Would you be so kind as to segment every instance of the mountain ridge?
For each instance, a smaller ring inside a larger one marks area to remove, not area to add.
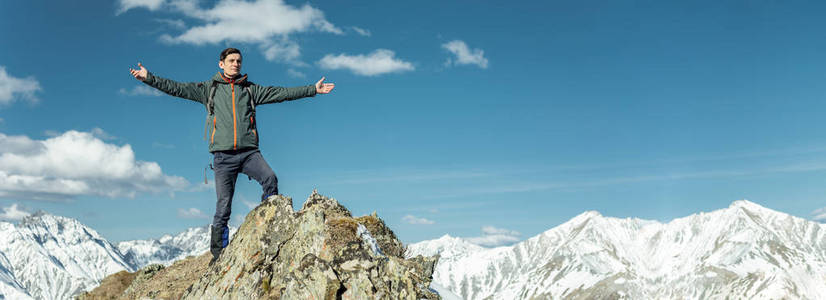
[[[587,211],[560,225],[513,245],[466,253],[454,253],[424,248],[426,241],[410,245],[411,255],[422,253],[442,255],[434,275],[434,281],[466,299],[499,298],[524,299],[533,297],[686,298],[697,298],[701,296],[738,294],[753,297],[789,296],[803,298],[823,298],[826,284],[808,284],[826,271],[826,225],[772,210],[746,200],[737,200],[724,209],[677,218],[665,223],[641,219],[605,217],[595,211]],[[809,262],[803,270],[794,267]],[[718,288],[707,288],[709,284],[717,284]],[[747,285],[737,284],[736,280],[743,280]],[[681,280],[693,283],[680,285]],[[767,274],[781,274],[773,277]]]
[[[593,289],[604,289],[604,295],[623,297],[695,297],[704,293],[697,288],[674,286],[681,291],[669,293],[665,288],[655,289],[632,288],[670,280],[669,274],[681,274],[681,279],[720,284],[720,278],[748,280],[754,286],[767,285],[761,292],[732,286],[709,291],[705,295],[736,293],[754,296],[789,295],[826,297],[818,291],[819,285],[798,283],[820,280],[809,275],[814,270],[826,270],[821,262],[826,261],[826,225],[767,208],[747,200],[736,200],[724,208],[708,212],[701,212],[664,222],[634,218],[607,217],[594,210],[586,211],[557,226],[510,246],[486,248],[447,234],[436,239],[410,244],[409,251],[427,256],[440,255],[433,282],[465,298],[488,295],[521,297],[525,295],[544,295],[540,293],[527,293],[519,286],[541,290],[544,286],[568,288],[568,292],[545,291],[553,295],[579,295],[591,293]],[[107,275],[122,270],[135,270],[153,263],[165,265],[207,251],[207,235],[202,233],[207,226],[193,227],[174,235],[167,234],[155,239],[124,241],[115,246],[94,230],[73,219],[38,211],[18,223],[0,222],[0,295],[16,299],[43,298],[61,299],[92,288]],[[84,243],[98,254],[76,258],[71,250]],[[47,285],[37,274],[49,274],[61,284]],[[550,281],[530,280],[519,272],[533,276],[559,278]],[[470,281],[490,282],[490,287],[474,287]],[[144,250],[142,259],[136,259],[139,245],[143,241]],[[770,272],[778,274],[773,281],[760,276]],[[464,264],[462,268],[450,268],[451,275],[444,275],[444,268]],[[794,282],[786,289],[776,282]],[[565,270],[554,269],[565,265],[576,266]],[[495,270],[499,275],[488,274],[487,269]],[[589,276],[587,272],[595,272],[601,276]],[[87,268],[99,264],[105,268]],[[106,263],[92,263],[84,261],[100,261]]]

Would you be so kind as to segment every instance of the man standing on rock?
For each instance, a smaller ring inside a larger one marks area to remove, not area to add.
[[[275,103],[329,93],[334,87],[334,83],[324,83],[324,77],[313,85],[287,88],[270,86],[261,86],[248,81],[246,74],[241,75],[242,56],[240,50],[233,48],[227,48],[221,52],[218,65],[223,72],[218,72],[209,80],[202,82],[182,83],[155,76],[139,63],[139,70],[129,68],[131,75],[150,86],[170,95],[195,101],[205,105],[208,113],[207,118],[209,150],[214,156],[213,166],[217,199],[216,212],[212,223],[210,249],[214,262],[228,243],[229,230],[227,224],[230,218],[233,194],[238,173],[246,174],[260,183],[263,189],[262,202],[270,196],[278,194],[277,177],[262,156],[258,147],[258,133],[255,118],[255,107],[262,104]]]

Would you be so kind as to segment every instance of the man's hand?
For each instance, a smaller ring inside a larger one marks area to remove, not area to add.
[[[334,87],[334,83],[324,83],[325,77],[323,77],[315,84],[316,92],[319,94],[325,94],[330,92]]]
[[[139,62],[138,64],[139,70],[137,70],[130,68],[130,72],[132,76],[141,81],[145,80],[147,78],[148,72],[146,68]]]

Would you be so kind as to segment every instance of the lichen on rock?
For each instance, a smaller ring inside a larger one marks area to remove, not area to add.
[[[270,197],[250,213],[218,260],[187,292],[183,298],[201,298],[205,297],[254,299],[263,298],[306,299],[373,299],[386,298],[411,299],[438,299],[438,295],[428,289],[437,258],[419,258],[406,260],[402,257],[403,247],[391,230],[377,216],[352,217],[351,213],[334,199],[323,196],[314,191],[298,212],[292,212],[292,199],[281,195]],[[380,253],[371,250],[359,234],[359,225],[366,229],[381,249]]]

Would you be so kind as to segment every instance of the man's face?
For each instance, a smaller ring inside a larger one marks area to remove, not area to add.
[[[228,54],[223,61],[219,61],[219,68],[223,69],[224,75],[229,77],[233,77],[239,74],[241,69],[242,59],[240,54],[236,53]]]

